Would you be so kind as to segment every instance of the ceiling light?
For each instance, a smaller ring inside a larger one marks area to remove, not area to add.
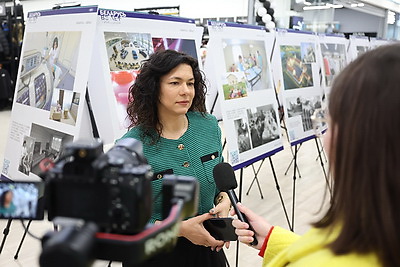
[[[328,3],[325,5],[331,8],[343,8],[343,5],[339,4],[332,4]]]
[[[303,7],[303,10],[319,10],[324,9],[328,9],[331,7],[324,5],[318,5],[316,6],[307,6]]]

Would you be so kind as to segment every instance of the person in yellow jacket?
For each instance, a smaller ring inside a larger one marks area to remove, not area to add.
[[[333,179],[333,194],[330,207],[324,216],[303,236],[299,236],[278,226],[272,226],[264,219],[239,203],[239,208],[247,217],[255,232],[248,230],[248,224],[235,219],[232,223],[241,242],[251,244],[254,235],[260,241],[256,247],[263,258],[263,266],[304,266],[308,267],[319,266],[349,266],[354,267],[363,266],[400,266],[400,173],[399,169],[400,157],[400,108],[400,44],[392,44],[379,47],[364,54],[351,63],[335,78],[331,91],[328,108],[324,115],[329,127],[324,137],[324,146],[330,162],[330,173]],[[323,116],[313,120],[321,123]]]

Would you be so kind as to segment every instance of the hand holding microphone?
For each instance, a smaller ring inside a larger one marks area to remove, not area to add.
[[[219,190],[227,193],[233,206],[237,216],[240,221],[247,223],[249,227],[248,229],[256,233],[253,228],[250,224],[245,214],[240,211],[237,205],[238,199],[234,191],[237,186],[237,184],[233,168],[229,163],[221,162],[215,166],[213,170],[213,174],[216,185]],[[257,246],[258,242],[254,235],[254,240],[249,244],[253,246]]]
[[[249,224],[246,223],[239,220],[233,220],[232,224],[235,229],[235,232],[238,237],[239,241],[246,244],[251,244],[254,238],[261,241],[257,245],[253,246],[256,249],[260,250],[266,237],[270,231],[272,226],[265,219],[258,215],[248,208],[244,206],[240,203],[238,203],[237,206],[242,213],[246,214],[249,221],[254,230],[250,231],[249,228]]]

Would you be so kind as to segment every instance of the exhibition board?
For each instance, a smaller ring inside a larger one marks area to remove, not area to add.
[[[274,35],[266,32],[263,27],[224,22],[208,21],[208,28],[210,40],[208,46],[207,58],[205,68],[206,75],[214,87],[211,91],[214,95],[207,95],[213,101],[218,96],[217,104],[220,108],[228,151],[228,159],[234,169],[242,168],[274,154],[283,149],[278,114],[278,107],[274,90],[270,62],[270,50],[266,43],[273,43]]]
[[[361,36],[351,35],[349,39],[349,46],[348,51],[350,57],[350,61],[352,61],[362,54],[371,49],[369,38],[366,36]]]
[[[395,41],[392,40],[392,41],[384,39],[377,38],[373,37],[372,37],[368,39],[370,39],[370,45],[371,49],[373,49],[383,45],[389,44]]]
[[[322,107],[322,92],[321,83],[322,79],[320,61],[320,56],[318,44],[318,36],[311,32],[306,32],[287,30],[281,30],[276,31],[276,40],[272,62],[274,72],[275,84],[279,97],[280,104],[284,110],[284,120],[288,138],[291,145],[299,144],[307,140],[314,138],[314,134],[311,117],[315,110]]]
[[[133,83],[141,65],[155,51],[169,49],[185,52],[197,58],[201,40],[202,30],[197,27],[192,19],[104,9],[96,6],[29,12],[26,27],[10,125],[2,172],[2,179],[17,180],[39,180],[40,164],[46,158],[56,162],[65,144],[80,139],[88,139],[94,137],[85,96],[88,90],[92,110],[100,137],[104,144],[111,144],[125,133],[129,124],[126,114],[129,87]]]
[[[134,82],[140,67],[151,54],[159,50],[171,49],[187,53],[195,58],[199,58],[198,50],[200,46],[202,33],[195,24],[195,20],[185,18],[115,10],[99,9],[95,42],[93,49],[92,66],[90,70],[88,86],[93,109],[100,136],[105,144],[112,143],[126,132],[130,123],[126,111],[128,100],[129,88]]]
[[[76,138],[87,138],[91,136],[91,130],[84,98],[85,94],[97,17],[97,7],[92,6],[72,9],[50,10],[30,12],[27,18],[17,79],[8,138],[5,152],[1,179],[20,180],[39,180],[39,175],[41,171],[39,164],[43,159],[48,158],[54,161],[58,159],[65,144],[72,141]]]

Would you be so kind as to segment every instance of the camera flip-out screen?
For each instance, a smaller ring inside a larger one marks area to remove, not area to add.
[[[39,220],[43,219],[43,214],[44,216],[42,201],[40,201],[43,195],[43,183],[37,182],[0,182],[0,219],[24,219]]]

